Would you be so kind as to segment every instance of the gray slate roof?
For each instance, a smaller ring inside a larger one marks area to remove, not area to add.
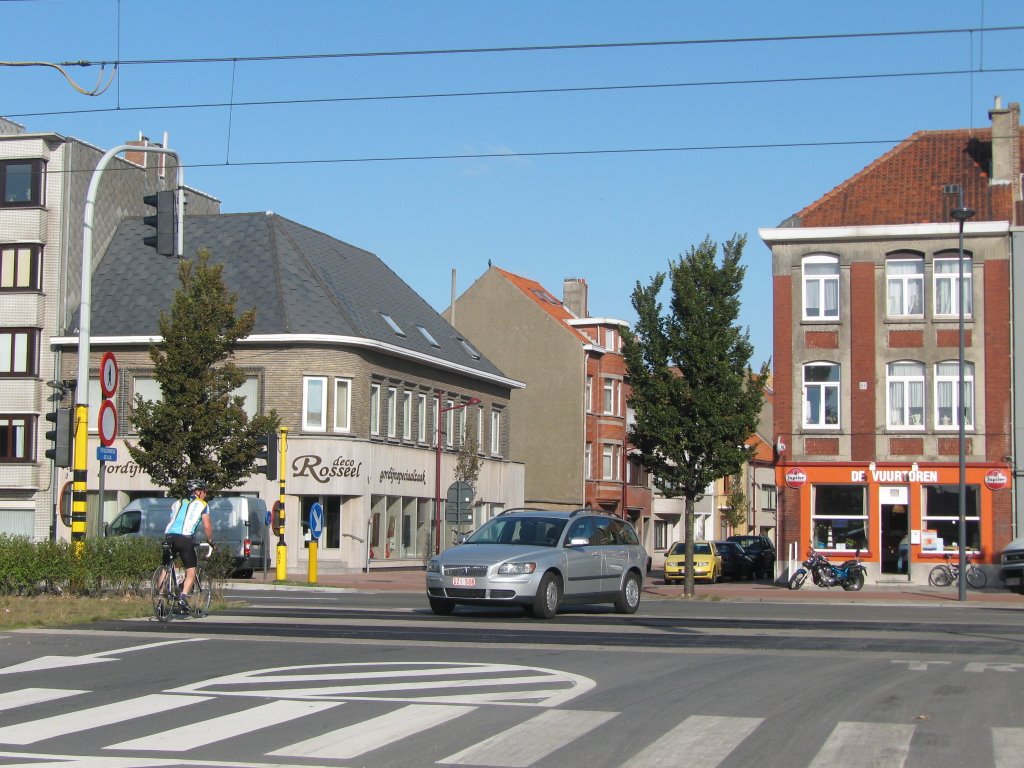
[[[273,213],[244,213],[185,217],[185,255],[193,255],[202,248],[210,249],[213,262],[225,264],[223,275],[228,289],[238,294],[238,312],[255,305],[257,314],[253,335],[278,334],[322,334],[370,339],[478,371],[490,377],[508,378],[482,355],[475,360],[460,342],[461,336],[418,294],[375,255]],[[159,256],[141,240],[153,230],[136,217],[121,222],[94,274],[92,284],[92,336],[157,336],[159,313],[170,309],[174,291],[179,287],[176,259]],[[401,337],[388,326],[380,313],[388,313],[406,334]],[[433,347],[414,326],[424,326],[441,346]]]

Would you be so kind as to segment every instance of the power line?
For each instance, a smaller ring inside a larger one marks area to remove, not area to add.
[[[682,40],[540,45],[412,50],[268,55],[241,57],[204,57],[102,61],[62,62],[66,65],[91,66],[101,64],[127,66],[285,61],[355,58],[480,54],[658,47],[765,43],[778,42],[800,42],[851,39],[868,39],[1005,32],[1024,30],[1024,25],[994,27],[976,27],[878,32],[722,38],[686,39]]]
[[[432,93],[279,99],[185,103],[158,105],[119,106],[115,107],[21,113],[10,113],[7,117],[18,118],[137,111],[147,111],[292,105],[461,98],[606,92],[637,90],[670,89],[748,85],[767,85],[883,79],[934,77],[981,74],[999,74],[1023,72],[1024,66],[986,69],[965,69],[844,75],[741,79],[684,82],[512,89],[483,91],[439,92]]]

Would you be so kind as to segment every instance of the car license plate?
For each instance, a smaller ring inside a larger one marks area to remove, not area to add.
[[[456,587],[474,587],[476,584],[476,579],[472,577],[452,577],[452,585]]]

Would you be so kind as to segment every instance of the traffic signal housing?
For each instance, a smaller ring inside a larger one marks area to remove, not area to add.
[[[155,234],[145,236],[143,240],[144,244],[155,249],[158,254],[171,257],[177,255],[177,190],[164,190],[143,197],[143,202],[147,205],[155,208],[155,214],[143,218],[144,224],[155,229]]]
[[[55,467],[68,468],[73,465],[74,421],[71,408],[59,408],[55,411],[46,414],[45,419],[54,424],[54,429],[47,431],[44,436],[53,443],[55,447],[45,450],[45,457],[53,460]]]
[[[257,453],[256,458],[266,463],[262,465],[257,464],[256,470],[264,474],[267,479],[272,481],[277,480],[278,474],[278,436],[276,432],[270,432],[256,437],[256,442],[262,446]]]

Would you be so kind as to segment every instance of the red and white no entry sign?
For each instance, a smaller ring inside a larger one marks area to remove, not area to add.
[[[101,445],[106,446],[111,446],[116,437],[117,431],[117,415],[116,408],[111,400],[104,400],[101,404],[98,413],[98,428]]]

